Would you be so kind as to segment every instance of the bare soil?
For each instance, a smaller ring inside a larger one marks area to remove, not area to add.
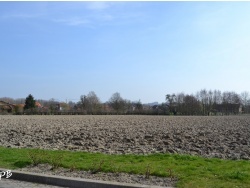
[[[96,116],[92,115],[66,116],[16,116],[2,115],[0,118],[0,145],[5,147],[54,149],[71,150],[77,150],[93,152],[99,152],[111,154],[133,154],[166,153],[174,153],[198,155],[208,157],[215,157],[227,159],[250,159],[250,116],[210,116],[206,117],[200,116],[126,116]]]

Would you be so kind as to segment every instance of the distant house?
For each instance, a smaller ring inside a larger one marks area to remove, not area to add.
[[[35,107],[39,108],[39,109],[44,107],[40,104],[40,103],[36,101],[35,103]],[[24,109],[25,104],[13,104],[14,106],[18,106],[19,108]]]
[[[25,104],[14,104],[12,105],[17,108],[14,109],[17,110],[19,112],[23,112]],[[35,103],[35,107],[40,110],[43,110],[44,108],[40,103],[36,101]]]
[[[12,104],[2,101],[0,101],[0,112],[4,112],[2,111],[9,112],[9,113],[13,111],[14,111],[15,106]]]
[[[36,101],[35,104],[36,107],[39,108],[43,108],[43,107],[40,103]]]
[[[25,105],[23,104],[17,104],[15,105],[23,109]]]

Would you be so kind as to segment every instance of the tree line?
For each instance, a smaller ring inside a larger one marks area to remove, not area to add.
[[[133,102],[124,98],[117,92],[113,94],[107,102],[102,103],[97,95],[92,91],[85,95],[81,95],[79,102],[74,102],[70,101],[66,103],[57,101],[55,99],[47,100],[35,100],[31,94],[25,99],[0,98],[0,100],[15,104],[14,114],[86,114],[133,114],[156,115],[217,115],[250,114],[250,96],[249,92],[245,91],[239,94],[233,91],[226,91],[222,92],[219,90],[209,90],[203,89],[193,94],[178,93],[166,94],[165,99],[167,100],[163,104],[152,105],[142,104],[140,100]],[[24,104],[23,107],[19,105]]]
[[[168,104],[170,114],[189,115],[227,115],[243,113],[246,114],[250,113],[250,98],[249,92],[246,91],[239,94],[233,91],[228,91],[222,92],[219,90],[209,90],[203,89],[199,91],[194,95],[192,93],[191,95],[182,93],[170,94],[166,95],[166,100]]]

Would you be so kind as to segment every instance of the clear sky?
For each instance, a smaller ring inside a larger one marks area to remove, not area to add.
[[[169,93],[182,92],[191,94],[201,89],[219,89],[223,91],[235,91],[239,93],[245,90],[249,91],[250,83],[250,2],[0,2],[0,97],[24,98],[31,94],[37,99],[49,99],[54,98],[61,101],[70,100],[77,102],[81,95],[88,94],[89,91],[94,91],[103,103],[109,99],[113,93],[119,92],[123,98],[133,101],[140,100],[144,103],[157,101],[161,102],[165,101],[165,95]]]

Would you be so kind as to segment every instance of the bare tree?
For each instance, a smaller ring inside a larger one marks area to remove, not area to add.
[[[89,92],[87,96],[86,95],[82,95],[80,98],[80,102],[81,108],[87,112],[89,114],[94,114],[98,113],[101,109],[101,104],[100,100],[97,96],[94,91],[90,91],[92,92]]]
[[[245,91],[240,94],[241,98],[241,101],[244,109],[244,113],[249,113],[250,107],[249,109],[250,105],[250,95],[248,91]]]
[[[182,114],[183,114],[184,106],[184,101],[185,95],[182,91],[182,93],[177,93],[176,96],[176,109],[177,113]]]
[[[222,103],[222,99],[221,92],[220,90],[214,90],[213,95],[213,104],[218,105],[216,104],[221,104]]]
[[[176,109],[176,96],[173,92],[172,96],[171,94],[167,94],[166,97],[166,101],[169,108],[170,113],[174,114],[175,116],[177,112]]]
[[[110,105],[118,115],[118,113],[123,113],[125,112],[126,102],[121,96],[120,93],[117,92],[113,94],[109,100],[109,103]]]
[[[231,114],[235,114],[239,113],[239,109],[241,102],[241,100],[240,96],[236,93],[232,91],[230,93],[229,91],[225,91],[224,93],[223,91],[222,98],[222,104],[223,112],[228,115]]]
[[[200,97],[197,99],[201,102],[202,106],[202,109],[203,115],[207,115],[209,112],[209,95],[207,90],[205,89],[203,89],[199,92],[198,92],[197,96]]]
[[[135,110],[137,113],[141,113],[143,109],[143,106],[140,100],[138,100],[138,101],[134,103]]]
[[[210,112],[211,112],[216,115],[219,111],[220,112],[219,108],[222,102],[222,98],[221,91],[219,90],[214,90],[212,96],[212,106],[210,110]]]
[[[196,115],[200,114],[200,110],[201,110],[200,106],[200,102],[192,95],[186,95],[184,98],[184,111],[183,111],[185,115]]]

